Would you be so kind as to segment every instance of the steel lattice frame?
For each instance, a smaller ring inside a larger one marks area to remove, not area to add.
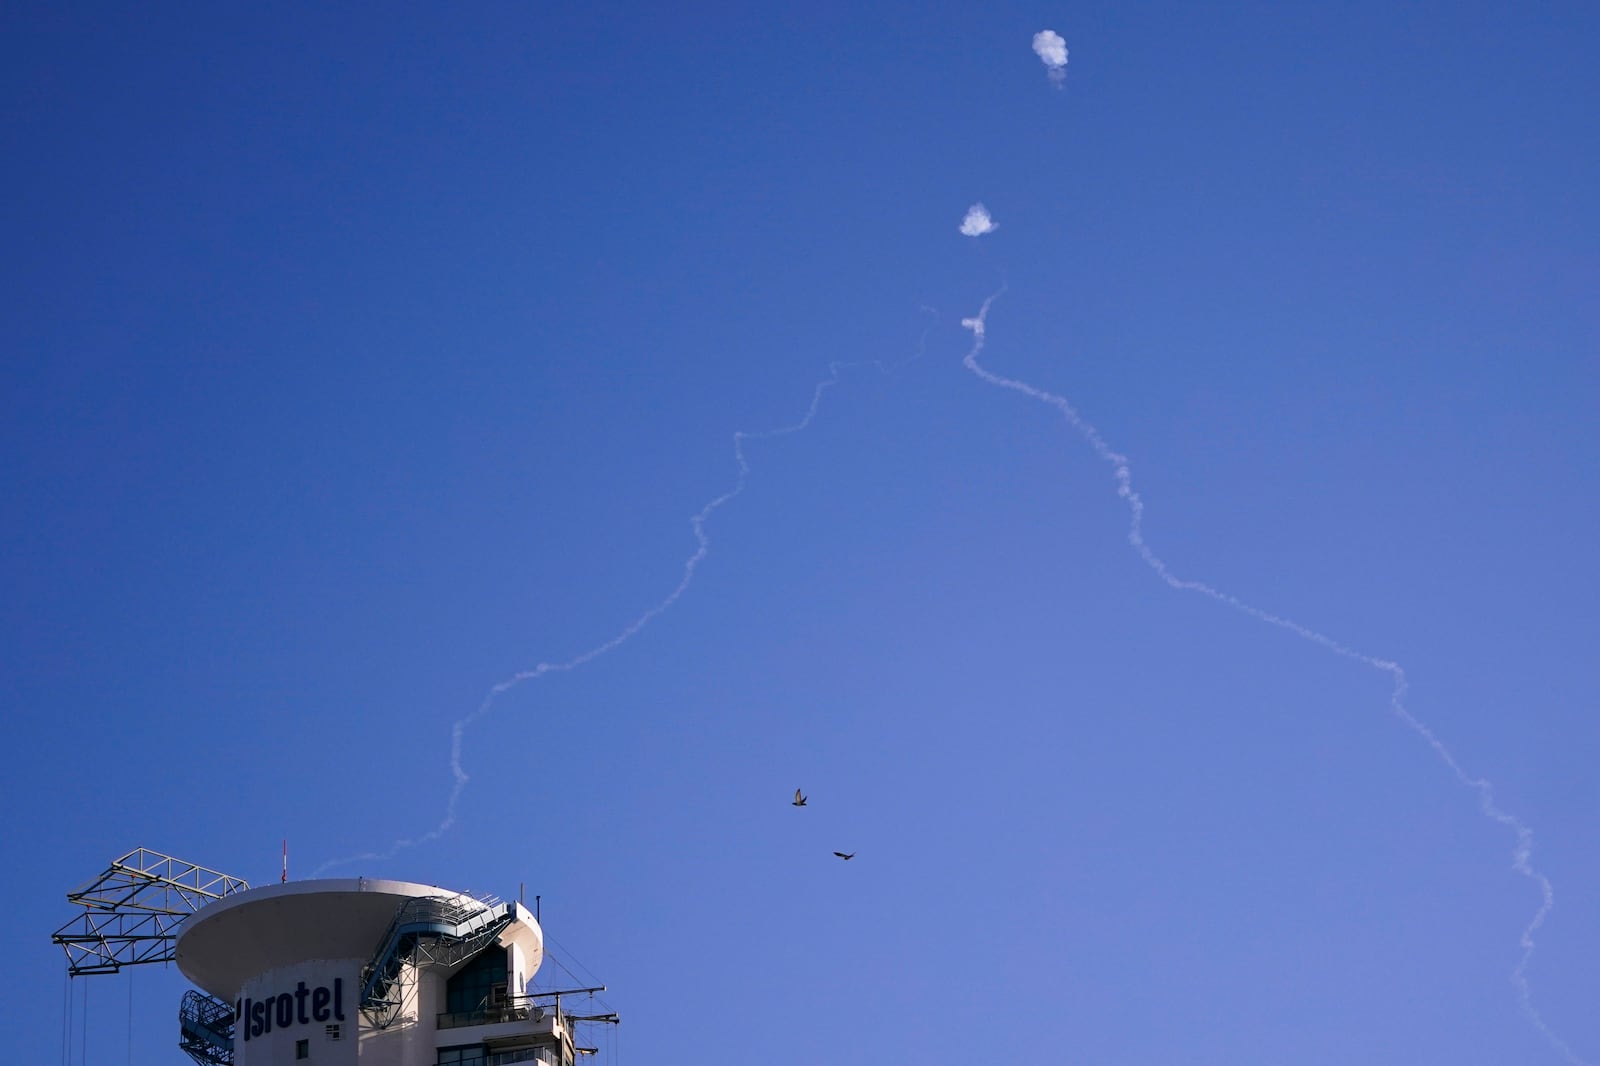
[[[204,904],[250,887],[243,880],[141,847],[114,861],[104,873],[66,896],[69,902],[82,906],[85,911],[52,934],[52,941],[64,947],[71,976],[118,972],[123,966],[172,961],[177,927]]]
[[[416,897],[401,905],[378,947],[377,956],[364,969],[361,1008],[379,1029],[388,1027],[402,998],[400,991],[405,985],[406,964],[422,961],[451,966],[472,956],[493,940],[514,920],[510,909],[496,916],[497,905],[463,894],[451,896]],[[484,923],[464,934],[442,932],[436,925],[446,924],[461,928],[476,919]]]
[[[180,1049],[186,1052],[200,1066],[229,1066],[233,1061],[233,1046],[235,1023],[234,1008],[222,1001],[196,990],[190,990],[185,993],[180,1006]]]

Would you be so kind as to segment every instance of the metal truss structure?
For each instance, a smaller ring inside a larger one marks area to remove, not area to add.
[[[402,999],[401,984],[409,963],[426,962],[452,966],[468,958],[492,942],[514,918],[514,909],[465,896],[415,897],[400,906],[371,963],[364,968],[361,1008],[380,1029],[389,1026]]]
[[[180,1049],[184,1051],[200,1066],[231,1066],[233,1058],[235,1019],[234,1008],[222,1001],[196,990],[189,990],[184,994],[180,1007]]]
[[[51,938],[66,951],[71,976],[116,973],[124,966],[172,961],[176,933],[183,920],[206,904],[249,887],[246,881],[140,847],[114,861],[104,873],[66,896],[69,902],[84,907],[83,913],[57,930]]]

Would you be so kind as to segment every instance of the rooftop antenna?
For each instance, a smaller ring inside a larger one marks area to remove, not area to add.
[[[287,883],[288,862],[287,841],[285,837],[283,841],[282,864],[281,883]]]

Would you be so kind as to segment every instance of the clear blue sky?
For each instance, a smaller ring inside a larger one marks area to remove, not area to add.
[[[0,300],[0,691],[12,759],[4,778],[15,948],[0,1015],[19,1063],[61,1059],[64,892],[139,844],[269,883],[287,835],[295,874],[438,827],[450,795],[449,732],[500,680],[601,647],[672,594],[697,546],[689,518],[738,484],[734,437],[798,424],[833,362],[845,364],[802,432],[746,443],[747,487],[704,523],[711,547],[680,599],[612,652],[511,689],[466,734],[457,822],[435,841],[329,870],[542,896],[547,928],[613,991],[621,1064],[1008,1062],[1105,1064],[1559,1064],[1569,1060],[1523,1016],[1511,978],[1540,888],[1513,868],[1514,838],[1391,711],[1385,674],[1159,580],[1131,549],[1112,471],[1050,407],[984,383],[961,365],[974,338],[960,326],[995,290],[982,364],[1068,399],[1131,464],[1151,546],[1174,570],[1407,670],[1407,704],[1535,835],[1534,863],[1556,893],[1527,974],[1538,1010],[1579,1060],[1600,1060],[1600,799],[1595,552],[1600,339],[1596,7],[1587,3],[1205,4],[715,6],[680,15],[612,5],[166,7],[9,4],[0,20],[4,174]],[[179,975],[152,970],[90,986],[89,1061],[174,1062]],[[1071,50],[1060,91],[1028,46],[1048,26]],[[1001,228],[976,241],[956,232],[967,205],[983,200]]]

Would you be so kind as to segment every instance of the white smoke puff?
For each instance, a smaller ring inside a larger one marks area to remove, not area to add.
[[[998,228],[985,206],[980,202],[972,205],[968,210],[960,226],[960,232],[964,235],[971,237],[978,237],[992,232]]]
[[[1064,39],[1052,30],[1045,29],[1035,34],[1033,38],[1032,49],[1048,69],[1048,75],[1052,83],[1058,87],[1063,83],[1068,59],[1068,52]]]

